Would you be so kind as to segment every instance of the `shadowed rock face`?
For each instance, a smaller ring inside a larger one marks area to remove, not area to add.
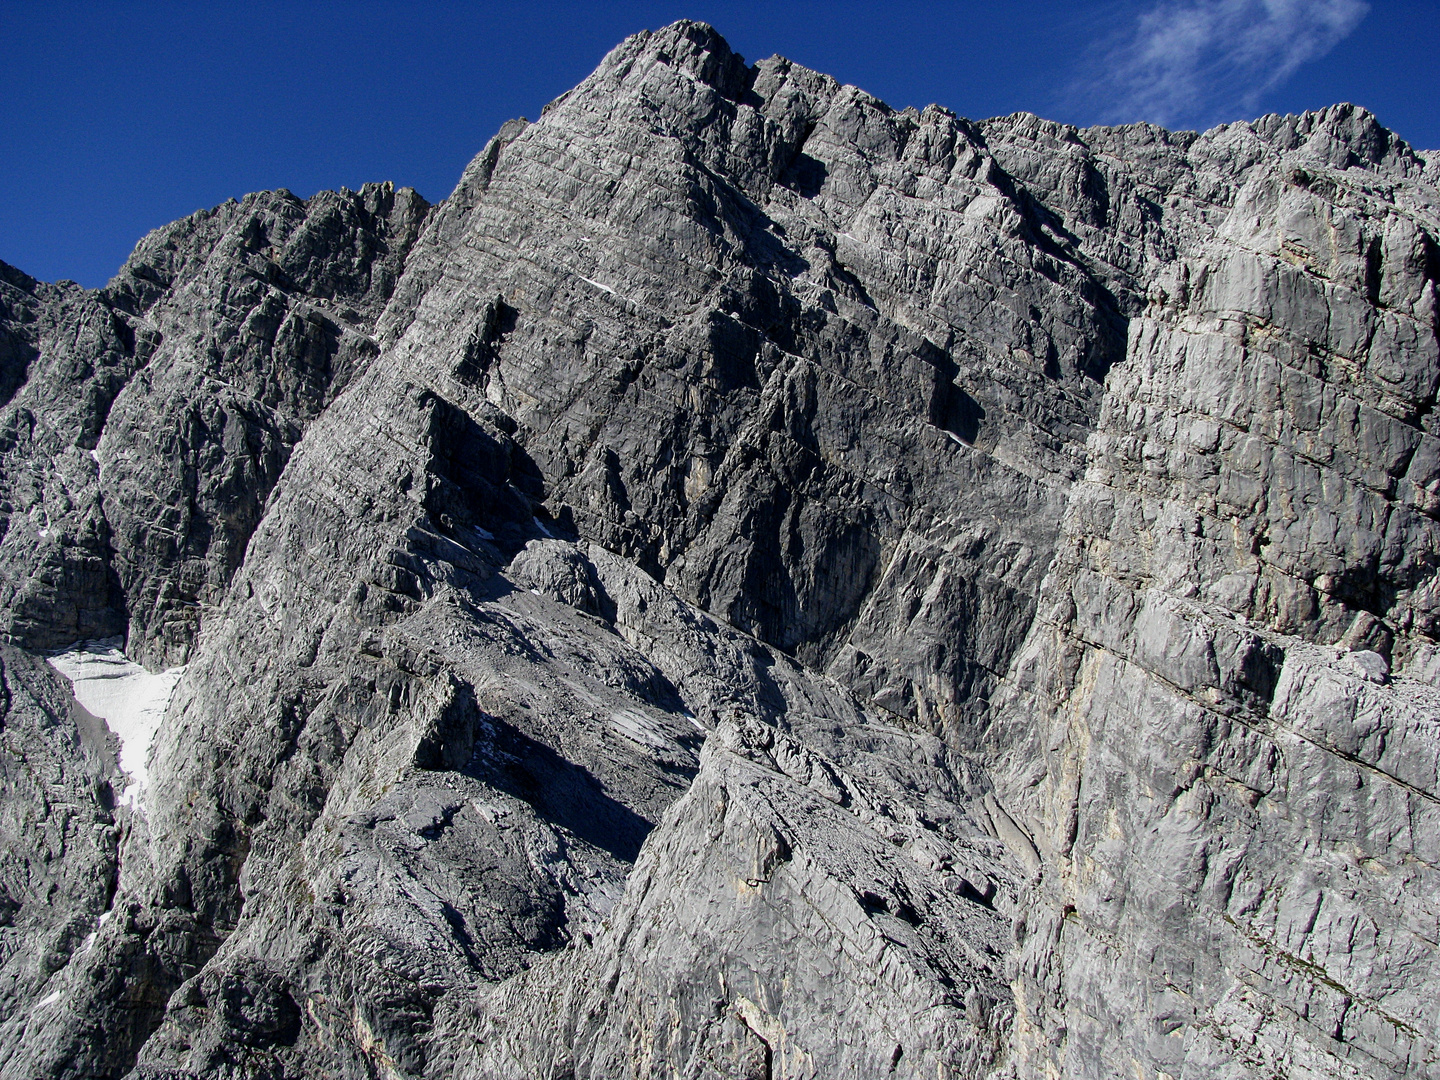
[[[0,268],[0,605],[6,631],[0,1077],[226,1077],[1437,1076],[1440,753],[1440,441],[1437,436],[1440,167],[1352,106],[1186,134],[1144,126],[1078,130],[1024,115],[972,123],[937,107],[903,112],[777,57],[748,66],[706,25],[685,23],[629,39],[535,122],[508,123],[435,208],[407,190],[254,195],[152,233],[106,289],[90,293]],[[154,745],[141,812],[114,806],[105,732],[27,652],[124,631],[130,655],[153,667],[188,662]]]
[[[204,609],[221,600],[274,484],[304,429],[378,351],[370,335],[428,207],[415,193],[370,184],[360,192],[322,193],[303,203],[286,192],[254,194],[149,234],[107,288],[88,293],[69,283],[44,286],[8,269],[0,280],[6,328],[3,427],[5,533],[0,545],[0,593],[9,640],[35,650],[128,631],[130,653],[151,665],[185,661]]]

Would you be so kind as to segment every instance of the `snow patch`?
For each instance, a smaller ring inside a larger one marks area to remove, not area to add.
[[[576,275],[581,280],[594,287],[612,295],[618,295],[612,287],[580,275]]]
[[[137,810],[147,779],[146,764],[151,742],[168,706],[172,693],[185,668],[179,667],[156,674],[129,660],[120,648],[121,638],[113,638],[88,642],[49,658],[49,663],[71,681],[76,699],[89,712],[102,719],[120,741],[119,765],[131,780],[122,800]]]
[[[101,914],[96,921],[95,929],[90,932],[84,940],[79,951],[80,955],[87,955],[97,940],[99,932],[114,914],[113,908]]]

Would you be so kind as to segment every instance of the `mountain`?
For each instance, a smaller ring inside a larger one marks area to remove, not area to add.
[[[550,1077],[1440,1077],[1440,315],[1440,166],[1353,105],[1190,133],[1139,125],[1081,130],[1022,114],[975,123],[935,106],[904,112],[778,57],[747,66],[708,25],[686,22],[628,39],[536,121],[508,123],[435,207],[407,189],[255,194],[152,232],[104,290],[45,284],[0,266],[0,665],[0,1076],[7,1078]],[[106,673],[72,685],[44,657],[66,649],[131,672],[99,639],[177,682],[140,777],[118,766],[115,709],[140,709]]]

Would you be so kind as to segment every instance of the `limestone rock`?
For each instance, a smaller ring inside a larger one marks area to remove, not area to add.
[[[7,686],[1,1077],[780,1077],[1440,1076],[1436,810],[1440,803],[1440,243],[1440,167],[1353,105],[1181,134],[1144,125],[1080,130],[1024,114],[972,123],[937,106],[904,112],[778,57],[747,65],[709,26],[686,22],[629,39],[536,120],[507,123],[437,207],[383,184],[299,201],[282,192],[251,196],[152,233],[106,290],[47,285],[0,266],[0,592]],[[188,661],[154,745],[143,816],[112,809],[102,731],[27,652],[124,632],[129,655],[154,668]]]
[[[240,561],[266,500],[303,428],[378,351],[370,335],[428,208],[413,192],[372,184],[360,192],[322,193],[304,203],[286,192],[264,193],[193,215],[146,237],[109,286],[95,293],[40,285],[11,272],[2,284],[17,311],[7,320],[19,388],[10,387],[0,419],[7,519],[0,545],[0,589],[9,639],[31,648],[48,648],[127,631],[132,655],[156,666],[185,661],[204,607],[216,604]]]
[[[8,646],[0,646],[0,674],[4,687],[4,713],[0,720],[0,771],[6,796],[0,806],[0,1017],[0,1045],[9,1050],[26,1023],[36,1023],[36,1015],[66,1009],[56,976],[92,940],[96,924],[109,910],[116,883],[118,841],[121,825],[115,812],[115,757],[103,723],[77,706],[61,678],[39,660]]]

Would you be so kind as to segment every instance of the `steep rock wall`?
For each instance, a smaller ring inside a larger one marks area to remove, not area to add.
[[[129,652],[151,664],[190,660],[156,743],[144,816],[119,818],[118,879],[90,943],[19,994],[0,1049],[3,1076],[649,1076],[1429,1075],[1435,1071],[1436,539],[1437,167],[1353,106],[1184,134],[1142,126],[1081,131],[1023,115],[972,124],[937,107],[903,112],[777,57],[748,66],[707,26],[685,23],[630,39],[536,121],[507,124],[438,207],[384,186],[310,199],[257,195],[152,234],[106,291],[42,285],[7,269],[2,289],[8,530],[0,554],[9,637],[32,650],[127,628]]]

